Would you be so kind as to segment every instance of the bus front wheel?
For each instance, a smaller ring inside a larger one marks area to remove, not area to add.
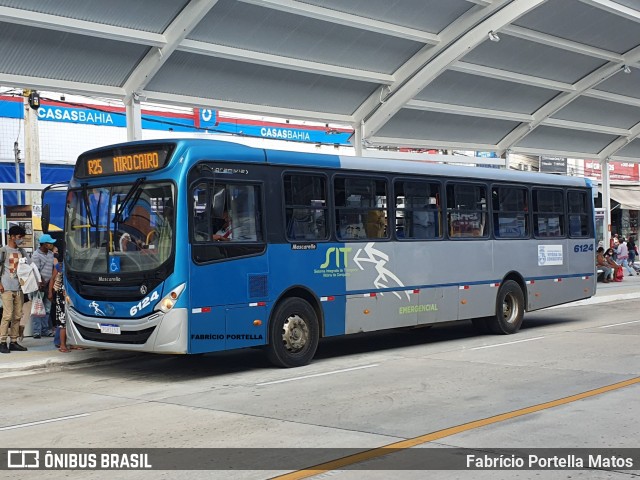
[[[496,302],[496,315],[486,319],[487,326],[494,334],[509,334],[516,333],[520,328],[523,321],[524,313],[524,295],[518,283],[512,280],[508,280],[500,286]]]
[[[267,348],[267,356],[272,363],[278,366],[288,368],[307,365],[315,354],[319,340],[319,327],[316,313],[309,303],[299,298],[288,298],[277,306],[270,321],[269,332],[269,344]]]

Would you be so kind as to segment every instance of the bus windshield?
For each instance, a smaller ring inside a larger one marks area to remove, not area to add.
[[[67,197],[66,260],[68,269],[77,272],[104,274],[116,274],[154,270],[168,260],[172,253],[174,230],[174,189],[172,183],[146,183],[140,179],[132,185],[123,185],[96,187],[86,187],[70,190]]]

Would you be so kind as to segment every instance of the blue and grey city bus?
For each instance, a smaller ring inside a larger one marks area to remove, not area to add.
[[[74,345],[146,352],[191,354],[263,346],[273,364],[290,368],[310,362],[322,337],[470,319],[479,330],[507,335],[518,332],[526,312],[590,297],[595,291],[593,194],[589,179],[437,164],[411,160],[388,160],[258,149],[221,141],[185,139],[123,143],[90,151],[80,155],[67,193],[65,227],[65,276],[68,338]]]

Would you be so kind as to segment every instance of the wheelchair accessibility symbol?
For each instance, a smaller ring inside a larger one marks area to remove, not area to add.
[[[113,256],[115,257],[110,257],[109,266],[109,271],[112,273],[116,273],[120,272],[120,259],[121,258]]]

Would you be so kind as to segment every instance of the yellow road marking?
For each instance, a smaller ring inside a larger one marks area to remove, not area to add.
[[[453,435],[529,414],[563,405],[640,383],[640,376],[632,379],[599,388],[563,398],[483,419],[448,428],[420,436],[387,445],[310,467],[306,469],[276,477],[272,480],[297,480],[306,478],[330,471],[346,467],[357,463],[395,453],[400,449],[406,449]]]

